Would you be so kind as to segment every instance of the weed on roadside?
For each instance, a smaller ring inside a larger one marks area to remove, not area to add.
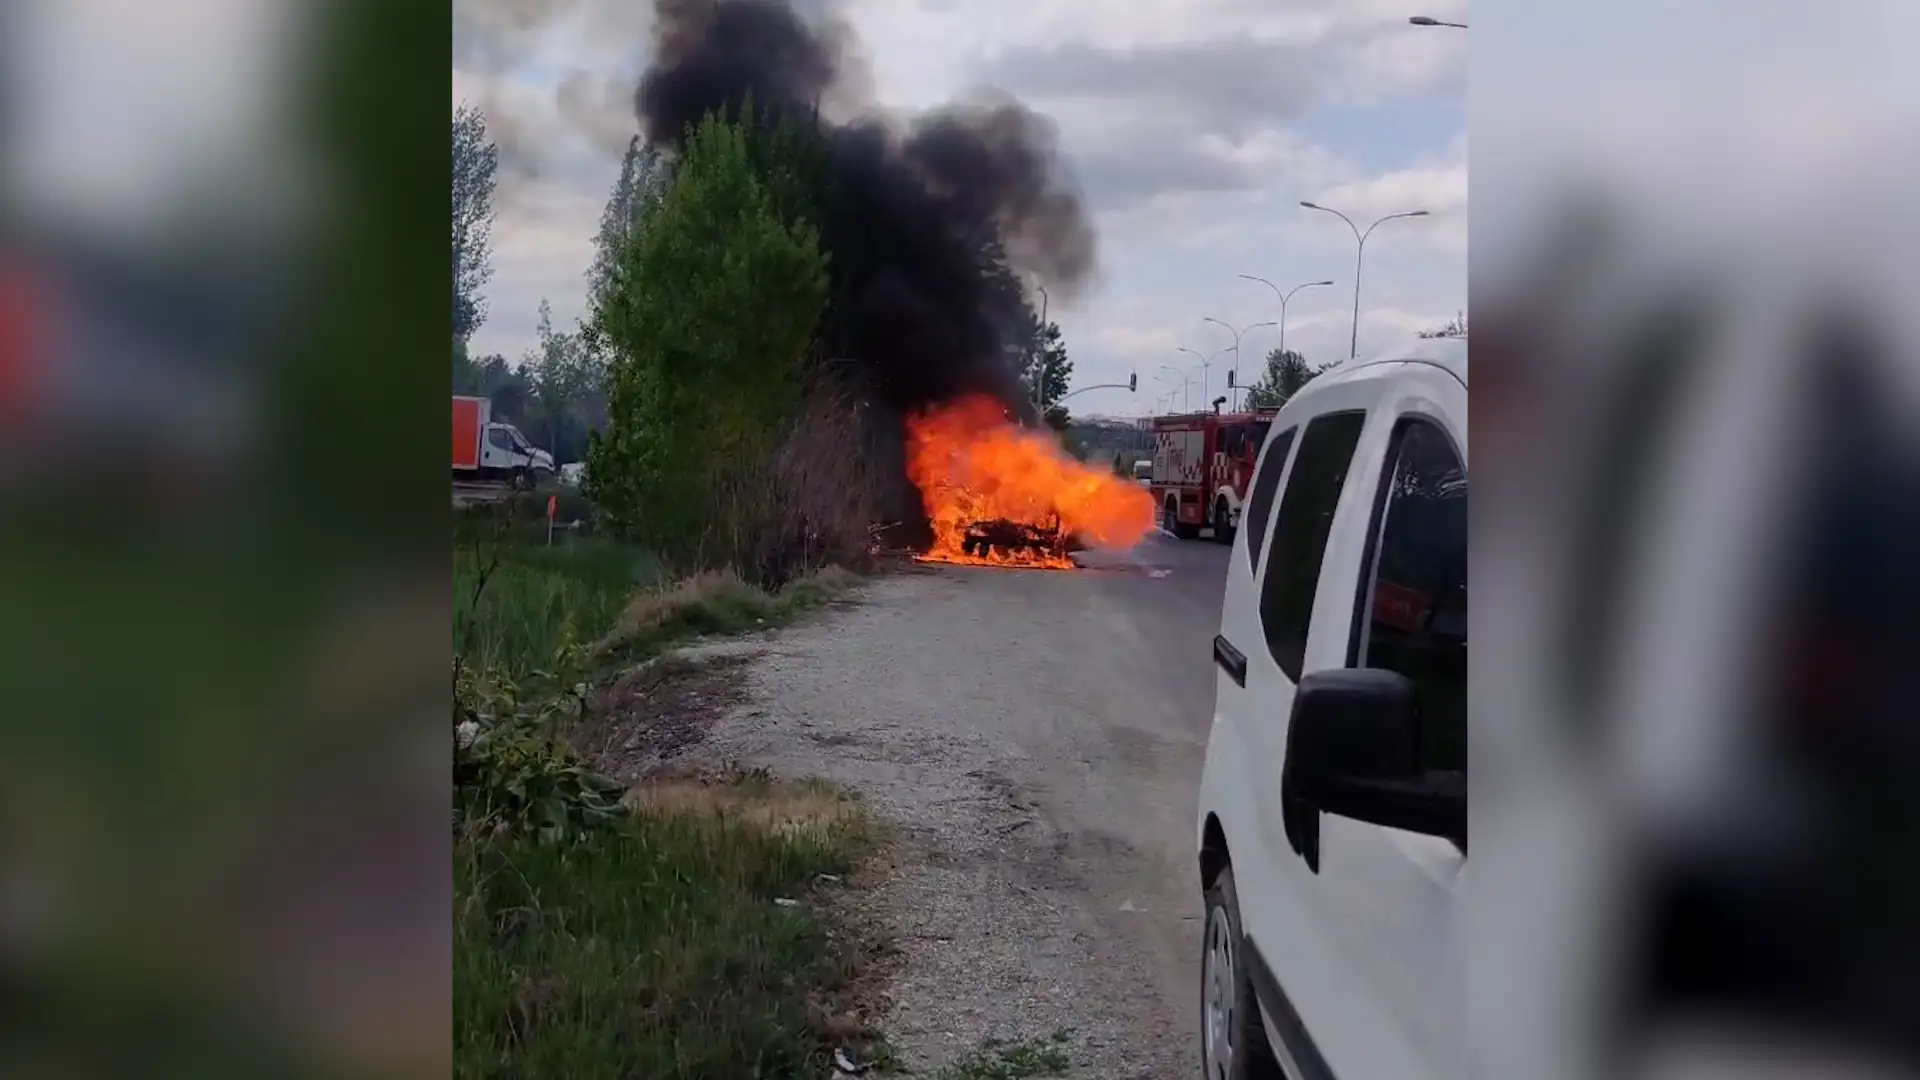
[[[930,1080],[1025,1080],[1036,1077],[1065,1075],[1070,1063],[1067,1047],[1070,1033],[1061,1029],[1044,1038],[1008,1044],[991,1042],[969,1057],[942,1067],[931,1074]]]

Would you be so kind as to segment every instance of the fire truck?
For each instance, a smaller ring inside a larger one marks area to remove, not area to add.
[[[1217,543],[1232,543],[1258,456],[1277,410],[1261,410],[1252,412],[1173,415],[1153,418],[1154,450],[1150,488],[1160,509],[1161,528],[1181,539],[1195,539],[1203,528],[1210,528]]]

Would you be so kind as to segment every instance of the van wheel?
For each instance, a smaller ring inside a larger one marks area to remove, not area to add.
[[[1203,962],[1201,996],[1203,1075],[1206,1080],[1286,1080],[1270,1047],[1246,967],[1242,931],[1231,865],[1222,868],[1213,884],[1205,892],[1206,918],[1203,940]]]
[[[1235,531],[1231,525],[1230,509],[1223,496],[1216,501],[1213,517],[1213,526],[1214,538],[1219,544],[1231,545],[1235,538]]]

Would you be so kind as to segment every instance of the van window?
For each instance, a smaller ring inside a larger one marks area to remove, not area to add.
[[[1243,511],[1241,524],[1247,533],[1247,557],[1250,569],[1257,569],[1272,500],[1285,466],[1297,428],[1289,428],[1276,437],[1271,451],[1265,459],[1251,486],[1248,501]]]
[[[1468,488],[1464,467],[1450,439],[1436,424],[1420,418],[1403,419],[1395,437],[1396,452],[1386,468],[1383,497],[1376,500],[1374,569],[1366,578],[1356,619],[1361,634],[1352,658],[1362,665],[1398,671],[1413,680],[1420,714],[1422,767],[1466,772]]]
[[[496,448],[503,451],[511,451],[514,447],[510,436],[504,428],[495,427],[488,430],[488,442]]]
[[[1260,616],[1269,650],[1282,671],[1296,683],[1301,676],[1317,585],[1338,499],[1344,486],[1366,418],[1364,411],[1331,413],[1314,419],[1306,425],[1275,522],[1274,545],[1267,556],[1260,600]]]

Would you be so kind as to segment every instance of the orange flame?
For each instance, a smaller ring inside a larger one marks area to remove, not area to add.
[[[933,544],[922,560],[970,564],[1070,568],[1074,565],[1061,551],[997,549],[982,555],[967,551],[967,528],[977,522],[1001,520],[1060,531],[1096,548],[1125,548],[1136,544],[1155,527],[1155,510],[1150,493],[1136,482],[1085,465],[1067,455],[1051,436],[1013,424],[995,402],[985,397],[971,397],[911,417],[907,423],[907,472],[920,492],[932,524]]]

